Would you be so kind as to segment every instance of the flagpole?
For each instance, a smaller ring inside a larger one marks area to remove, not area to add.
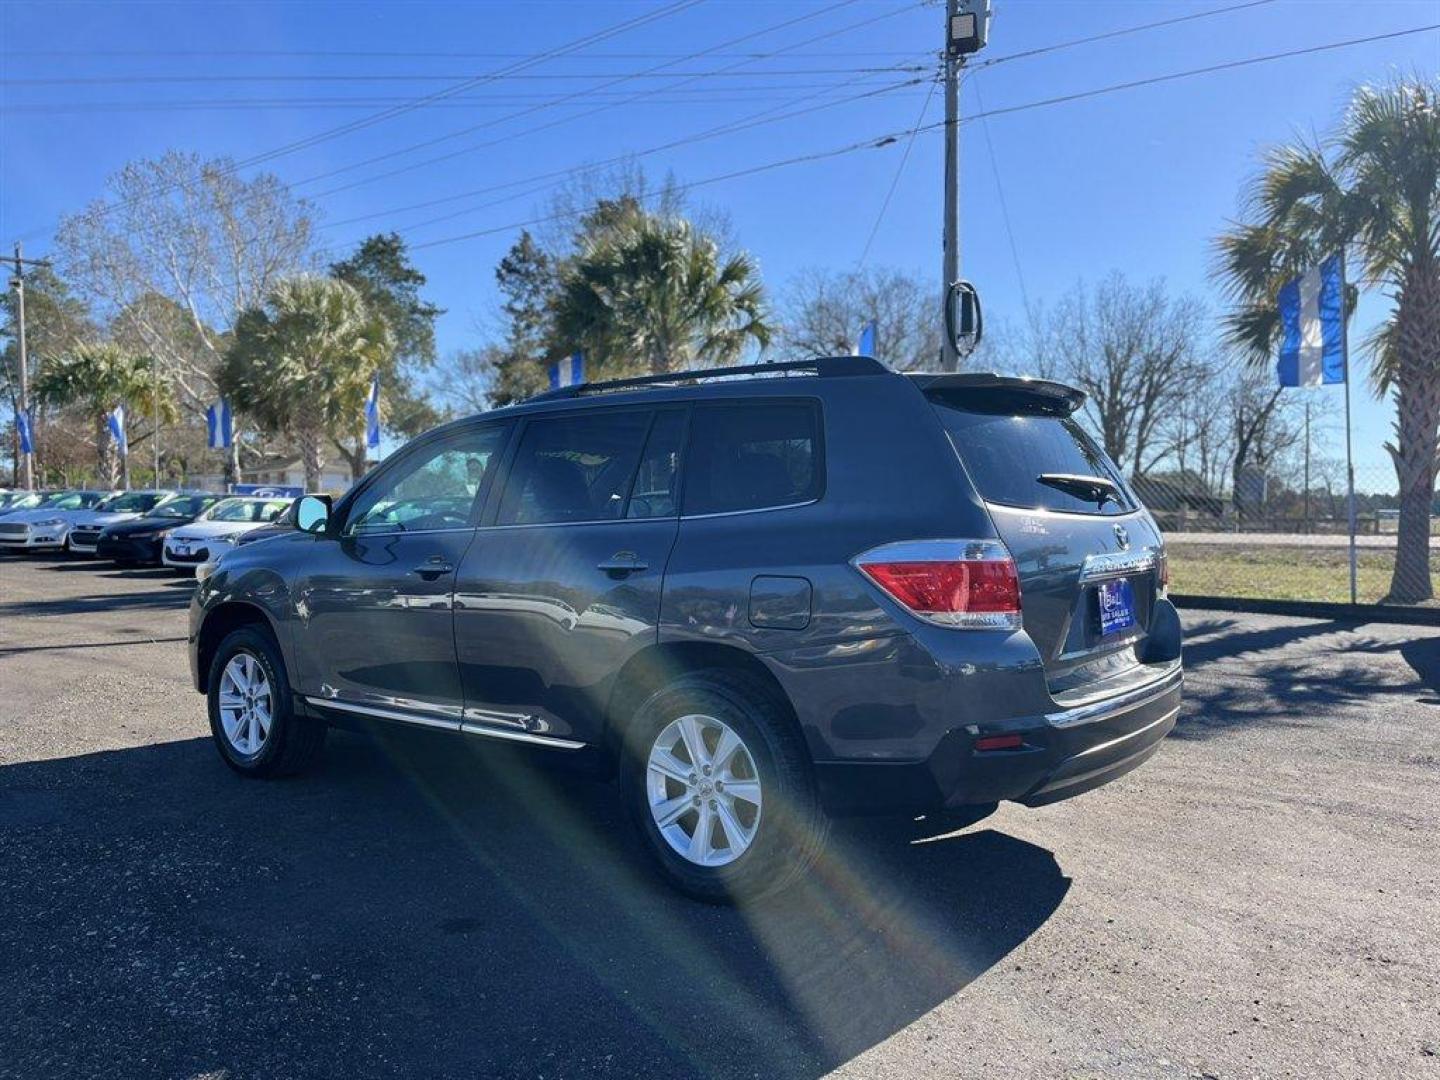
[[[1350,600],[1352,606],[1358,602],[1357,593],[1356,512],[1352,440],[1351,407],[1351,370],[1348,343],[1348,320],[1346,286],[1345,249],[1342,245],[1340,252],[1341,295],[1340,299],[1342,336],[1345,370],[1345,380],[1344,385],[1348,496],[1349,558]]]

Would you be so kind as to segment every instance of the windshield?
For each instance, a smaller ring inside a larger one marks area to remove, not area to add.
[[[28,508],[39,505],[44,497],[38,494],[30,492],[13,492],[0,495],[0,510],[16,510]]]
[[[206,521],[259,523],[271,521],[282,513],[289,503],[285,500],[235,499],[225,499],[216,504],[203,516]]]
[[[44,499],[38,506],[45,509],[66,510],[87,508],[94,505],[100,498],[99,493],[70,491],[55,493]]]
[[[95,509],[109,513],[147,513],[167,497],[164,493],[150,492],[130,492],[112,496],[103,501]]]
[[[218,497],[210,495],[199,495],[197,496],[182,496],[174,498],[157,507],[151,516],[155,517],[188,519],[193,518],[216,501]]]

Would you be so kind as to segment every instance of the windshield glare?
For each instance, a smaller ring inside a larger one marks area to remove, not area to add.
[[[215,496],[191,496],[172,499],[155,509],[152,516],[168,518],[193,518],[215,501]]]
[[[261,522],[270,520],[283,509],[284,503],[259,499],[226,499],[219,502],[204,515],[205,520],[212,521],[245,523],[250,522]]]
[[[130,492],[110,497],[97,506],[97,510],[116,513],[146,513],[158,505],[166,496],[160,493],[148,492]]]

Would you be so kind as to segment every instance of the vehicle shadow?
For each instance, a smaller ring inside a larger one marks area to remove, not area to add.
[[[983,828],[917,843],[913,824],[847,822],[805,883],[780,897],[735,908],[700,905],[665,888],[651,873],[608,784],[534,766],[525,755],[442,736],[332,734],[325,769],[301,779],[252,783],[230,774],[204,738],[0,768],[0,1028],[14,1074],[371,1076],[380,1075],[565,1076],[583,1074],[815,1077],[853,1058],[947,1000],[1030,936],[1057,909],[1070,885],[1047,850]]]

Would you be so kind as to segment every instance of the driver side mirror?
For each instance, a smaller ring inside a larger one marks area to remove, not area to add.
[[[331,500],[329,495],[305,495],[300,500],[296,515],[296,523],[300,530],[315,534],[325,533],[329,522],[331,510]]]

